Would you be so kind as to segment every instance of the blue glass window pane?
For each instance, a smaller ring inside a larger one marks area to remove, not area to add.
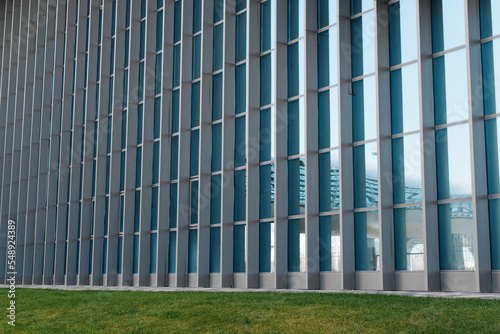
[[[402,0],[389,6],[389,22],[390,44],[390,62],[391,66],[397,65],[403,63],[413,60],[417,58],[417,44],[416,0]]]
[[[236,16],[236,51],[235,49],[236,55],[236,62],[246,59],[246,45],[247,41],[246,34],[246,27],[247,23],[246,16],[246,12]]]
[[[189,230],[188,260],[188,273],[196,273],[197,271],[197,248],[198,230],[196,229]]]
[[[111,35],[113,36],[115,35],[116,25],[116,0],[113,0],[112,9],[111,29]]]
[[[414,203],[422,201],[422,193],[421,189],[422,185],[421,178],[421,162],[420,137],[419,133],[393,139],[392,151],[393,155],[393,176],[394,198],[394,204]]]
[[[160,53],[156,55],[155,68],[155,95],[157,95],[161,93],[162,75],[162,54]]]
[[[108,239],[106,238],[104,238],[103,245],[103,253],[102,270],[103,274],[106,274],[107,268],[107,243]],[[65,248],[65,254],[67,254],[67,243],[66,241]],[[65,262],[65,274],[66,272],[66,260]]]
[[[118,241],[118,245],[117,264],[117,274],[122,274],[122,255],[123,241],[123,237],[121,236],[119,236]],[[107,239],[104,239],[106,243],[107,243]],[[103,273],[105,273],[104,271]]]
[[[465,15],[464,0],[435,0],[431,2],[432,32],[433,52],[435,53],[465,44]]]
[[[141,186],[141,180],[142,172],[141,174],[142,162],[142,147],[138,147],[136,153],[136,185],[135,183],[136,188],[137,188]]]
[[[418,68],[418,64],[412,64],[391,72],[391,101],[392,123],[392,133],[395,134],[413,131],[420,129],[419,106],[419,93]]]
[[[153,121],[154,123],[153,134],[153,138],[156,139],[160,137],[161,117],[161,97],[157,97],[156,99],[155,97],[154,112],[154,117]]]
[[[169,227],[172,228],[176,228],[177,226],[177,183],[171,183],[170,186],[170,200],[169,221]]]
[[[272,53],[268,53],[260,58],[260,106],[264,106],[268,105],[272,103],[271,99],[272,97]]]
[[[200,77],[201,65],[201,34],[200,34],[193,37],[192,62],[192,80],[194,80]]]
[[[223,23],[216,25],[215,27],[214,25],[213,32],[213,39],[214,37],[213,45],[214,53],[213,58],[214,56],[213,63],[213,71],[216,71],[222,68],[223,62],[223,27],[224,27]]]
[[[172,92],[172,133],[176,133],[179,132],[179,90],[176,90]]]
[[[495,39],[495,40],[482,44],[482,55],[483,87],[484,109],[484,114],[486,115],[500,113],[500,108],[496,101],[500,101],[500,86],[496,83],[500,82],[500,39]]]
[[[133,274],[137,274],[138,272],[138,265],[139,247],[139,235],[134,235],[133,240]]]
[[[222,123],[217,123],[212,126],[212,151],[211,172],[221,171],[222,161]]]
[[[274,153],[275,138],[274,123],[274,108],[268,108],[260,112],[260,162],[268,161],[274,159],[275,154]]]
[[[152,233],[150,239],[150,274],[156,274],[156,270],[157,248],[157,235],[156,233]]]
[[[191,183],[190,196],[190,225],[194,225],[198,224],[198,181],[192,181]]]
[[[288,160],[288,213],[291,217],[291,215],[296,215],[305,213],[305,163],[304,158],[296,158],[298,159]]]
[[[235,72],[235,114],[242,113],[246,111],[246,64],[243,64],[236,67]]]
[[[473,212],[472,202],[456,202],[454,203],[438,205],[439,221],[439,242],[440,264],[441,270],[450,270],[473,271],[475,270]]]
[[[105,205],[104,222],[104,235],[108,235],[108,224],[109,220],[108,219],[109,201],[109,197],[105,197]],[[81,206],[79,206],[79,211],[81,210]],[[79,232],[80,234],[80,231]]]
[[[362,12],[369,10],[373,8],[373,0],[351,0],[351,15],[355,15]]]
[[[193,34],[194,34],[201,30],[201,26],[202,6],[202,0],[193,0]]]
[[[355,266],[357,271],[376,271],[380,269],[379,233],[378,211],[371,211],[369,212],[355,212]]]
[[[212,114],[212,121],[214,121],[218,120],[222,118],[222,84],[223,82],[222,77],[222,73],[213,76],[212,81],[213,79],[213,91]]]
[[[127,128],[127,112],[125,109],[122,113],[122,119],[121,144],[121,149],[125,149],[127,141],[126,142]]]
[[[197,82],[192,84],[191,89],[191,128],[196,127],[200,125],[200,83],[199,81]]]
[[[336,87],[318,94],[318,127],[319,149],[335,147],[339,146],[339,130],[338,99],[338,91]]]
[[[288,97],[290,98],[299,95],[303,93],[303,85],[300,84],[304,82],[304,73],[303,54],[304,48],[303,44],[303,40],[287,46],[287,71],[288,75],[287,79],[288,85]]]
[[[217,224],[221,223],[221,190],[222,192],[221,183],[221,174],[211,176],[211,185],[210,208],[210,224]]]
[[[173,55],[174,60],[173,67],[173,87],[178,87],[180,84],[180,62],[181,50],[181,46],[182,45],[178,44],[174,46],[174,51],[173,49],[174,57]]]
[[[443,129],[436,130],[436,150],[437,172],[438,194],[438,199],[445,199],[467,197],[472,196],[471,179],[470,152],[469,133],[469,124],[462,124]]]
[[[337,0],[318,0],[318,29],[331,25],[336,23],[337,19]]]
[[[337,84],[337,30],[336,26],[318,34],[318,82],[318,88],[322,88],[328,86]]]
[[[271,228],[272,222],[259,223],[259,272],[271,272]]]
[[[353,142],[374,139],[377,137],[377,125],[376,102],[376,93],[375,76],[371,76],[361,80],[357,81],[352,84],[353,94],[352,102],[353,114]]]
[[[176,272],[176,246],[177,242],[176,235],[176,231],[170,231],[169,234],[169,241],[168,262],[168,273],[171,274]]]
[[[175,181],[178,177],[178,136],[174,136],[173,138],[172,136],[171,149],[171,175],[170,179]]]
[[[199,163],[199,130],[195,130],[191,132],[191,140],[190,161],[190,176],[193,176],[198,175]]]
[[[156,27],[156,51],[160,51],[162,49],[163,37],[162,35],[163,31],[163,10],[157,12],[157,15],[156,20],[157,18]]]
[[[245,248],[246,250],[245,243],[245,225],[234,225],[234,249],[233,267],[235,273],[242,273],[246,271],[245,258]]]
[[[260,4],[260,34],[261,32],[260,48],[261,52],[267,51],[272,48],[271,43],[271,22],[272,20],[271,15],[272,15],[271,11],[272,1],[267,1]]]
[[[378,176],[377,153],[377,142],[373,143],[369,143],[365,145],[355,146],[353,149],[354,175],[353,174],[354,182],[354,200],[355,208],[373,207],[378,205]]]
[[[112,120],[112,116],[108,116],[107,133],[107,153],[109,154],[111,151],[111,138]]]
[[[125,44],[124,61],[124,68],[125,68],[129,66],[129,36],[130,30],[126,30],[125,33]]]
[[[303,0],[289,0],[288,3],[288,41],[291,41],[300,37],[303,35],[303,20],[300,13],[302,13],[301,9],[303,9]]]
[[[305,247],[305,220],[303,219],[288,220],[288,272],[305,272],[306,268]]]
[[[125,209],[124,204],[124,194],[120,195],[120,209],[119,226],[119,232],[122,233],[123,231],[123,225]]]
[[[375,39],[374,16],[373,11],[351,21],[351,39],[352,77],[354,78],[366,74],[375,73]]]
[[[141,192],[140,190],[136,190],[135,193],[135,198],[134,217],[134,232],[139,232],[140,226],[141,206]]]
[[[259,195],[260,201],[259,200],[260,209],[260,213],[259,218],[262,219],[270,218],[274,217],[274,164],[269,164],[260,166],[260,185],[259,189],[260,193]]]
[[[159,8],[163,7],[163,0],[157,0],[157,9],[161,9]]]
[[[121,158],[120,175],[120,191],[124,191],[124,187],[125,169],[125,152],[121,152]]]
[[[242,116],[235,119],[235,146],[234,159],[235,167],[240,167],[246,165],[246,116]]]
[[[141,60],[145,58],[145,25],[146,21],[145,20],[140,22],[140,36],[139,55],[139,59]]]
[[[500,270],[500,199],[490,199],[489,202],[490,233],[491,249],[491,261],[492,270]]]
[[[238,12],[246,8],[246,1],[248,0],[235,0],[236,4],[236,12]]]
[[[485,121],[486,142],[487,166],[488,174],[488,194],[500,194],[500,132],[499,134],[500,126],[500,118],[496,118]]]
[[[220,246],[221,236],[220,227],[213,227],[211,228],[210,229],[210,273],[220,273]]]
[[[234,173],[234,221],[236,222],[241,221],[245,221],[246,217],[246,170],[236,170]]]
[[[182,1],[176,1],[174,7],[174,43],[175,43],[181,40],[181,33],[182,13]]]
[[[158,141],[153,143],[153,161],[152,180],[152,184],[157,184],[159,181],[159,145],[160,143]]]
[[[394,209],[394,223],[395,245],[395,252],[396,270],[415,271],[424,271],[424,254],[423,231],[422,207],[418,207],[402,208]]]
[[[224,18],[224,0],[214,0],[214,20],[213,18],[214,23],[218,22]]]
[[[145,18],[146,16],[146,12],[147,0],[141,0],[141,18]]]
[[[288,156],[305,153],[305,113],[303,99],[299,99],[288,103],[288,134],[287,132],[288,140]]]
[[[332,271],[336,272],[340,270],[340,229],[340,219],[339,215],[333,215],[331,216],[323,216],[319,217],[319,230],[320,264],[320,271]]]
[[[339,193],[339,158],[337,149],[333,151],[319,154],[319,208],[320,212],[326,212],[339,209],[340,202]]]
[[[113,82],[114,77],[111,77],[109,80],[109,87],[108,104],[108,114],[111,114],[113,111],[113,105],[114,107],[113,100],[113,95],[114,87]],[[72,104],[71,113],[72,113],[71,124],[73,121],[73,102]],[[113,68],[115,67],[110,67]]]
[[[467,70],[465,48],[454,52],[448,53],[440,57],[434,58],[433,64],[434,78],[434,97],[435,119],[436,125],[455,122],[464,120],[468,118],[468,107]]]
[[[109,194],[109,185],[110,167],[110,156],[107,156],[106,159],[106,180],[105,193],[108,194]],[[68,193],[68,198],[69,196],[69,191]],[[70,174],[67,175],[70,176]]]
[[[485,38],[500,34],[500,2],[493,0],[482,0],[479,1],[481,17],[481,38]]]

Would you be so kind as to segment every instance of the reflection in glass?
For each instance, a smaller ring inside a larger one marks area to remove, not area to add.
[[[246,111],[246,88],[247,90],[246,83],[246,64],[242,64],[235,68],[235,114],[242,113]]]
[[[483,44],[482,45],[482,59],[483,81],[484,112],[485,115],[500,113],[500,108],[497,106],[500,101],[500,87],[498,83],[500,82],[500,39],[496,39]]]
[[[340,202],[339,191],[339,157],[338,150],[334,150],[326,153],[319,154],[319,208],[320,212],[326,212],[339,209]]]
[[[213,32],[213,50],[214,54],[213,57],[213,70],[214,72],[222,68],[223,58],[223,30],[224,24],[222,23],[215,26],[214,25]]]
[[[235,118],[235,136],[234,159],[234,163],[235,167],[240,167],[246,165],[246,115]]]
[[[260,213],[259,217],[262,219],[270,218],[274,217],[274,163],[270,164],[259,166],[260,172]]]
[[[169,240],[168,261],[168,273],[171,274],[176,273],[176,240],[177,242],[176,235],[176,231],[170,231],[169,234]]]
[[[472,196],[471,179],[470,152],[469,137],[469,124],[462,124],[448,128],[436,130],[436,152],[438,188],[438,199],[445,199],[467,197]]]
[[[176,228],[177,226],[177,194],[178,196],[177,187],[177,183],[171,183],[170,186],[170,193],[169,214],[169,228]]]
[[[296,215],[305,213],[305,162],[304,158],[296,158],[298,159],[288,160],[288,215]]]
[[[357,271],[376,271],[380,269],[379,231],[378,211],[371,211],[367,212],[355,212],[355,265]]]
[[[268,161],[274,159],[275,155],[274,153],[275,139],[275,132],[274,119],[275,115],[273,107],[260,111],[260,162]]]
[[[221,223],[221,194],[222,190],[221,185],[221,175],[220,174],[216,175],[211,175],[211,182],[210,205],[210,224],[217,224]]]
[[[331,25],[336,23],[337,19],[337,0],[318,0],[318,29]]]
[[[376,95],[375,76],[371,76],[361,80],[352,83],[353,95],[352,101],[353,117],[353,142],[374,139],[377,137],[377,126],[376,103]]]
[[[288,156],[291,156],[305,153],[305,117],[304,102],[303,98],[301,98],[288,103]]]
[[[481,17],[481,37],[485,38],[500,34],[500,2],[495,0],[482,0],[479,1]]]
[[[193,225],[199,224],[198,223],[198,182],[197,180],[191,182],[190,195],[190,224]]]
[[[210,273],[220,273],[220,246],[221,236],[220,227],[213,227],[211,228],[210,229]]]
[[[398,208],[394,210],[395,252],[396,270],[415,271],[424,271],[424,254],[423,231],[422,207],[418,207]]]
[[[247,21],[246,16],[246,12],[243,13],[236,16],[236,62],[246,59],[246,45],[247,41],[246,34],[246,27]]]
[[[352,77],[355,78],[364,74],[375,73],[375,36],[374,13],[372,11],[354,19],[351,22],[351,46],[352,68]]]
[[[288,21],[287,19],[288,25],[288,42],[303,36],[304,26],[304,15],[302,15],[304,7],[304,0],[288,0]]]
[[[318,94],[318,125],[319,149],[331,148],[339,146],[338,141],[339,143],[338,108],[338,91],[337,86],[333,88],[322,92]]]
[[[288,93],[288,97],[290,98],[298,95],[303,94],[304,72],[304,40],[300,40],[294,44],[288,45],[287,50],[287,71]]]
[[[403,63],[413,60],[417,58],[417,43],[416,0],[401,0],[389,6],[390,57],[390,62],[391,66],[397,65]]]
[[[234,222],[241,221],[245,221],[246,217],[246,170],[236,170],[234,173]]]
[[[492,260],[491,264],[492,266],[491,270],[500,270],[500,199],[491,199],[489,202],[490,230],[491,252]]]
[[[419,108],[419,97],[418,64],[409,65],[397,70],[391,71],[391,102],[392,124],[392,133],[396,134],[418,130],[420,125]]]
[[[197,248],[198,230],[196,229],[190,229],[188,235],[188,273],[196,273],[197,271]]]
[[[320,227],[320,241],[320,271],[332,271],[336,272],[340,271],[341,254],[340,231],[340,219],[339,215],[334,215],[330,216],[321,216],[319,221]]]
[[[246,225],[234,225],[234,233],[233,256],[233,269],[235,273],[242,273],[246,271],[245,255],[246,251],[245,235],[245,231]]]
[[[393,139],[393,176],[394,198],[394,204],[413,203],[422,201],[422,194],[421,189],[422,185],[421,178],[421,162],[420,139],[419,133]]]
[[[288,272],[305,272],[307,263],[306,258],[306,244],[305,223],[305,219],[294,219],[288,221]]]
[[[455,51],[433,59],[434,81],[434,93],[435,123],[438,125],[460,121],[468,118],[468,107],[467,71],[465,49]]]
[[[500,118],[493,119],[485,120],[486,140],[487,166],[488,172],[488,194],[499,194],[500,192],[500,136],[499,132],[500,128]]]
[[[378,184],[377,145],[376,141],[362,145],[353,147],[354,169],[354,200],[355,208],[373,207],[378,205]]]
[[[351,15],[355,15],[362,12],[369,10],[373,8],[373,0],[351,0]]]
[[[260,223],[259,234],[259,272],[266,272],[270,273],[275,272],[275,246],[274,242],[275,238],[275,222],[266,222]]]
[[[218,120],[222,118],[222,84],[223,82],[222,77],[222,73],[218,73],[220,74],[215,75],[212,77],[213,83],[213,89],[212,112],[212,121],[214,121]]]
[[[219,123],[212,125],[212,151],[211,172],[221,171],[222,161],[222,123]]]
[[[191,139],[190,160],[190,176],[193,176],[198,175],[199,165],[199,129],[196,130],[192,131],[191,132]]]
[[[439,233],[440,255],[440,262],[441,270],[460,270],[471,271],[475,270],[474,247],[474,240],[473,213],[472,202],[458,202],[447,204],[439,204]]]
[[[465,15],[464,0],[433,0],[431,3],[432,31],[433,52],[435,53],[465,44]]]
[[[318,34],[317,38],[318,48],[318,88],[329,86],[337,83],[337,28],[335,26]]]

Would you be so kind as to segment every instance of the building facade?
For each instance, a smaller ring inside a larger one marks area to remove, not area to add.
[[[12,254],[10,226],[16,225],[16,279],[22,284],[330,289],[425,290],[500,292],[500,133],[500,0],[4,0],[0,2],[0,216],[0,281],[5,282],[13,270],[8,264]]]

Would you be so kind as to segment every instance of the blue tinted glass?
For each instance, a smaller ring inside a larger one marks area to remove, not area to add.
[[[390,62],[391,66],[407,62],[417,58],[417,43],[416,0],[402,0],[389,6],[389,22],[390,44]]]
[[[146,12],[147,0],[141,0],[141,18],[145,18],[146,16]]]
[[[105,183],[106,183],[105,189],[105,193],[108,194],[109,194],[109,186],[110,168],[110,156],[107,156],[106,159],[106,179]],[[68,193],[68,202],[69,200],[69,191]],[[67,175],[70,176],[70,174]]]
[[[357,271],[376,271],[380,269],[379,231],[378,212],[376,211],[372,211],[368,212],[355,212],[355,266]]]
[[[234,1],[236,4],[236,12],[238,12],[246,8],[246,1],[248,0],[236,0]]]
[[[491,251],[492,263],[491,261],[492,270],[500,270],[500,199],[491,199],[489,202],[490,233]]]
[[[243,64],[236,67],[235,72],[235,115],[246,111],[246,64]]]
[[[222,123],[217,123],[212,126],[212,151],[211,172],[221,171],[222,159]]]
[[[176,231],[170,231],[169,234],[169,240],[168,261],[168,273],[171,274],[176,272],[176,245],[177,241],[176,236]]]
[[[235,167],[245,166],[246,162],[246,116],[242,116],[235,119],[235,150],[234,155]]]
[[[145,22],[147,21],[141,21],[140,26],[140,36],[139,55],[139,59],[141,60],[145,58]]]
[[[157,12],[157,15],[156,20],[157,18],[156,27],[156,51],[158,51],[162,49],[162,47],[163,39],[162,41],[163,35],[162,37],[163,29],[163,10]]]
[[[157,250],[157,235],[156,233],[152,233],[150,239],[150,274],[156,274],[156,268]]]
[[[154,142],[153,145],[153,159],[152,184],[157,184],[159,181],[159,142]]]
[[[259,218],[262,219],[270,218],[274,217],[274,164],[267,164],[259,167],[260,186],[259,189],[259,201],[260,213]]]
[[[201,30],[201,25],[202,7],[202,0],[193,0],[193,34]]]
[[[197,248],[198,230],[196,229],[191,229],[190,231],[189,229],[189,234],[188,239],[189,237],[188,252],[188,273],[196,273],[197,271]]]
[[[434,97],[435,119],[436,125],[455,122],[464,120],[468,118],[468,107],[467,70],[465,48],[454,52],[448,53],[440,57],[434,58],[433,62],[434,80]]]
[[[175,43],[181,40],[181,36],[182,10],[182,1],[176,1],[174,7],[175,5],[174,14],[174,43]]]
[[[161,93],[162,75],[162,54],[160,53],[156,55],[155,68],[155,95],[157,95]]]
[[[171,180],[174,180],[178,178],[178,136],[174,136],[173,138],[172,136],[171,149]]]
[[[274,159],[275,131],[274,122],[274,108],[268,108],[260,112],[260,162],[268,161]]]
[[[197,82],[192,84],[191,89],[191,128],[196,127],[200,125],[200,83],[199,81]]]
[[[111,151],[111,138],[112,120],[112,116],[108,116],[107,136],[107,153],[110,153]]]
[[[459,46],[465,44],[465,15],[464,0],[435,0],[431,2],[432,32],[433,52],[438,52]]]
[[[318,94],[318,127],[319,149],[321,149],[339,146],[339,130],[338,99],[338,91],[336,87]]]
[[[303,44],[303,40],[300,41],[288,46],[287,49],[287,71],[288,75],[287,79],[288,85],[288,97],[290,98],[299,95],[303,93],[303,85],[300,84],[304,82],[304,73],[303,54],[304,48]]]
[[[170,228],[176,228],[177,226],[177,183],[171,183],[170,186],[170,198],[169,225]]]
[[[245,221],[246,217],[246,170],[238,170],[234,172],[234,221]]]
[[[424,253],[423,232],[422,207],[411,207],[409,208],[402,208],[394,209],[395,260],[396,262],[396,270],[417,271],[424,271]]]
[[[266,1],[260,5],[261,9],[260,16],[260,32],[261,34],[260,47],[261,53],[272,48],[271,43],[271,11],[272,1]]]
[[[419,129],[420,120],[419,113],[418,64],[412,64],[391,72],[391,102],[392,124],[392,133],[395,134],[406,132],[414,131]]]
[[[259,272],[272,272],[271,255],[272,250],[271,230],[274,224],[270,222],[267,222],[259,224]]]
[[[122,274],[122,255],[123,241],[123,237],[121,236],[119,236],[118,241],[118,247],[117,272],[118,274]],[[107,243],[107,239],[105,239],[106,244]],[[104,271],[103,273],[105,273]]]
[[[156,99],[155,97],[154,112],[154,120],[153,135],[154,139],[156,139],[160,137],[161,119],[161,97],[157,97]]]
[[[376,93],[375,78],[373,75],[362,80],[357,81],[352,84],[353,94],[352,102],[353,116],[353,142],[374,139],[377,137],[377,126],[376,103]]]
[[[194,37],[193,36],[192,57],[192,80],[194,80],[200,77],[201,65],[201,34],[198,35]]]
[[[443,129],[436,130],[436,152],[438,191],[438,199],[445,199],[465,197],[470,197],[472,193],[471,184],[470,149],[469,136],[469,124],[463,124]]]
[[[198,175],[199,161],[199,130],[195,130],[191,132],[191,140],[190,161],[190,176],[193,176]]]
[[[305,113],[303,99],[299,99],[288,103],[288,119],[287,117],[288,125],[288,156],[305,153]]]
[[[319,154],[319,208],[320,212],[326,212],[339,209],[340,202],[339,193],[339,158],[337,149],[333,151]]]
[[[134,217],[134,232],[139,232],[140,226],[141,206],[141,192],[140,190],[136,190],[135,193],[135,198]]]
[[[141,144],[142,143],[143,135],[143,104],[139,104],[137,108],[137,144]]]
[[[221,236],[220,227],[212,227],[210,230],[210,273],[220,273],[220,246]]]
[[[222,118],[222,84],[223,82],[222,77],[222,73],[217,74],[212,77],[213,82],[212,113],[212,120],[214,121],[218,120]]]
[[[240,273],[245,272],[245,232],[245,225],[234,225],[234,245],[233,254],[234,258],[233,259],[233,268],[235,273]]]
[[[120,195],[120,209],[119,226],[119,232],[122,233],[123,231],[124,212],[125,211],[124,202],[124,195]]]
[[[421,189],[422,185],[421,179],[420,136],[419,133],[393,139],[392,154],[393,152],[393,176],[394,198],[394,204],[413,203],[422,201],[422,193]]]
[[[214,51],[213,60],[213,71],[216,71],[222,68],[223,62],[223,27],[224,27],[223,23],[213,27],[213,47]]]
[[[374,16],[373,11],[351,21],[351,37],[352,77],[354,78],[366,74],[375,73],[375,39]]]
[[[104,237],[103,246],[103,253],[102,270],[103,274],[106,274],[107,266],[107,240],[109,239],[105,238]],[[68,243],[66,241],[65,248],[65,254],[67,254],[67,245]],[[66,275],[66,260],[65,263],[65,273]],[[120,256],[119,259],[121,260]]]
[[[138,147],[136,153],[136,188],[141,186],[141,180],[142,172],[141,174],[142,160],[142,147]]]
[[[333,215],[331,216],[323,216],[319,217],[319,231],[320,271],[340,271],[340,224],[339,215]]]
[[[291,215],[296,215],[305,213],[305,163],[304,158],[296,158],[298,159],[288,160],[288,213],[291,217]]]
[[[191,181],[190,200],[190,225],[194,225],[198,224],[198,181],[193,181],[192,183]]]
[[[125,170],[125,152],[121,152],[121,157],[120,182],[120,191],[123,191],[124,189]]]
[[[172,92],[172,133],[176,133],[179,132],[179,90],[176,90]]]
[[[291,41],[300,37],[303,35],[303,19],[301,13],[302,13],[301,9],[303,8],[303,0],[289,0],[288,3],[288,41]]]
[[[482,55],[483,87],[484,109],[484,114],[486,115],[500,113],[500,108],[496,101],[500,101],[500,88],[497,83],[500,82],[500,39],[495,39],[495,40],[482,44]]]
[[[481,26],[481,37],[484,38],[500,34],[500,2],[493,0],[480,0]]]
[[[217,224],[221,223],[221,190],[222,192],[221,185],[221,174],[211,176],[211,195],[210,199],[211,203],[210,218],[210,224]]]
[[[353,149],[354,173],[354,198],[355,208],[372,207],[378,205],[378,176],[377,153],[377,142],[372,143],[368,143],[365,145],[355,146]]]
[[[329,86],[337,83],[337,29],[336,26],[318,34],[318,88]]]
[[[246,34],[246,12],[236,16],[236,62],[240,61],[246,58],[246,45],[247,41]]]
[[[181,46],[182,45],[178,44],[174,46],[174,51],[173,49],[174,54],[173,75],[173,87],[176,87],[180,85],[180,62],[181,50]]]
[[[450,270],[475,271],[475,262],[474,255],[475,251],[474,238],[473,213],[472,202],[456,202],[454,203],[438,205],[439,217],[439,244],[440,266],[440,270]]]
[[[351,15],[355,15],[362,12],[369,10],[373,8],[373,0],[351,0]]]
[[[126,70],[124,71],[123,84],[123,99],[122,108],[126,108],[127,107],[128,93],[128,70]]]
[[[306,268],[305,247],[305,220],[303,219],[288,220],[288,272],[305,272]]]
[[[271,104],[272,92],[272,53],[268,53],[260,58],[260,106],[265,106]]]
[[[500,136],[499,132],[500,126],[500,118],[485,120],[486,142],[487,163],[488,175],[488,194],[500,194],[500,158]]]
[[[331,25],[336,23],[337,17],[337,0],[318,0],[318,29]]]
[[[224,0],[214,0],[214,17],[213,21],[214,23],[218,22],[224,18]]]

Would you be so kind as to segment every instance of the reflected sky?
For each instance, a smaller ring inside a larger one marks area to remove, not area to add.
[[[433,0],[432,3],[433,52],[438,52],[459,46],[465,44],[465,15],[464,0]],[[442,26],[442,32],[440,31]]]

